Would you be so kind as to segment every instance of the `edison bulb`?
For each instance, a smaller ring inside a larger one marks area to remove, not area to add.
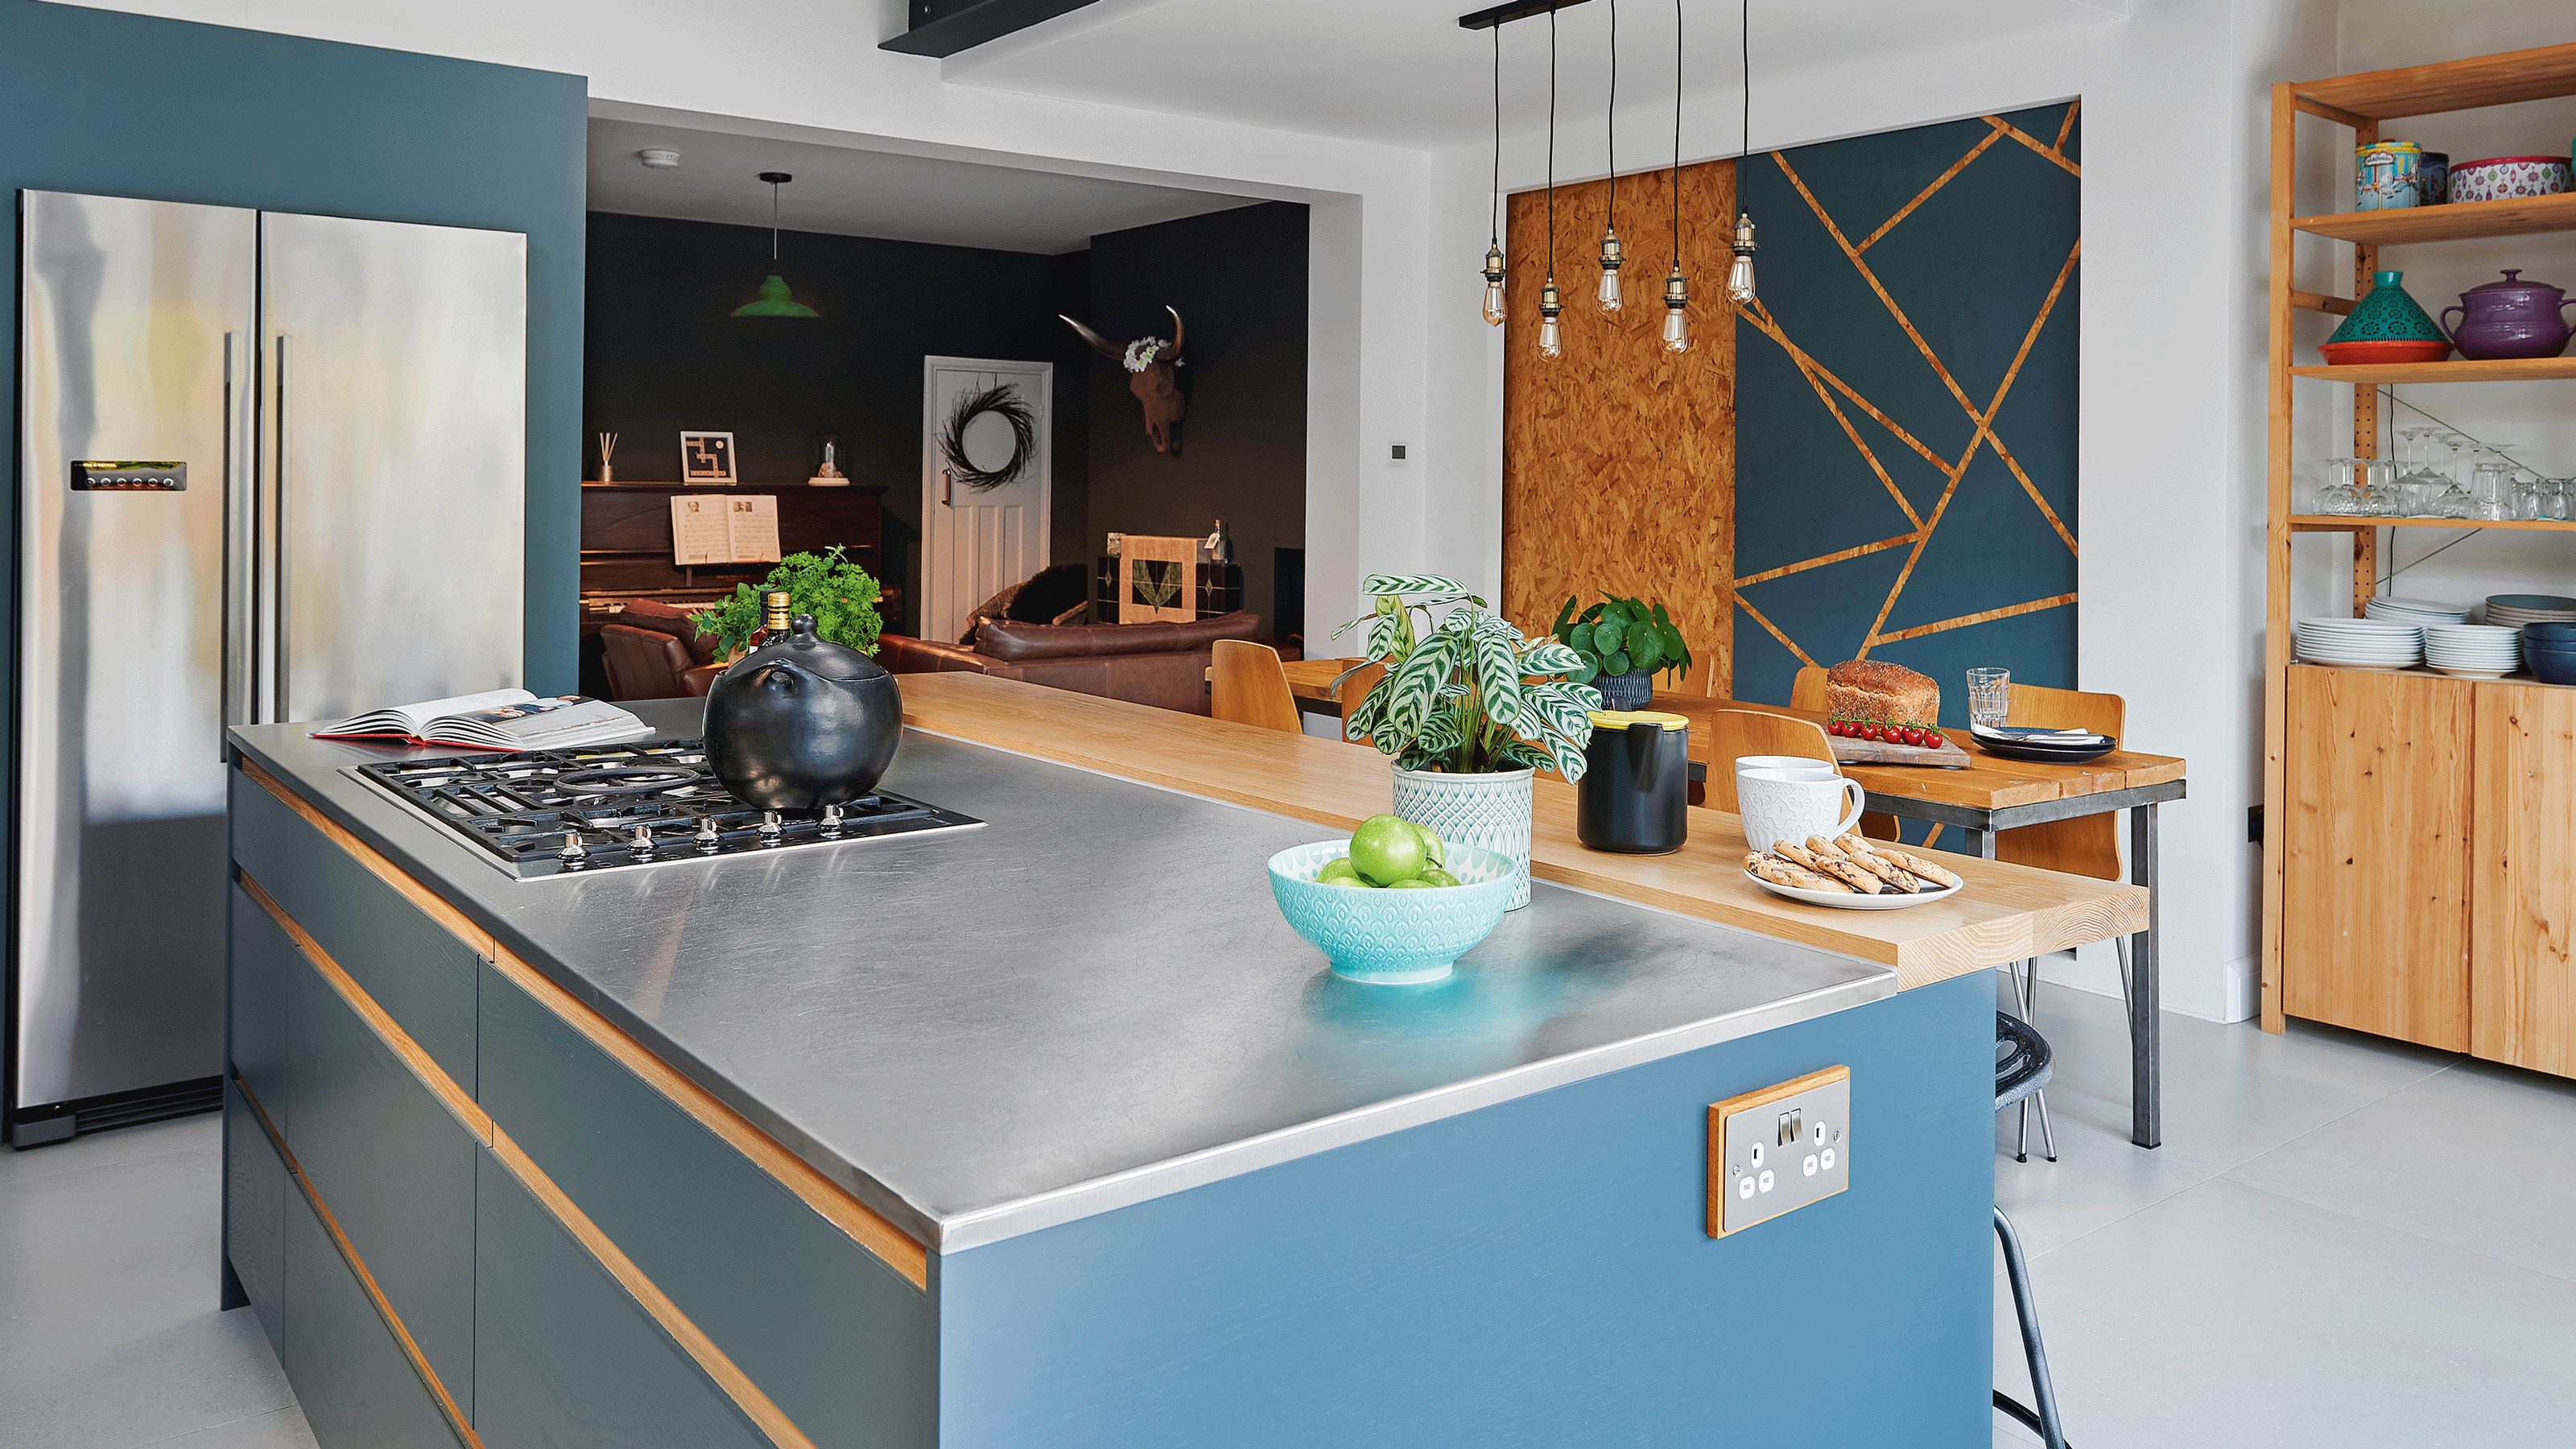
[[[1676,353],[1687,351],[1690,345],[1686,311],[1688,303],[1687,284],[1677,261],[1667,280],[1664,296],[1666,311],[1662,332],[1662,344],[1665,350]]]
[[[1733,257],[1727,278],[1726,289],[1730,299],[1739,304],[1752,302],[1756,295],[1753,253],[1757,249],[1754,240],[1754,225],[1748,214],[1740,213],[1736,224],[1732,249]]]
[[[1488,323],[1499,326],[1505,321],[1505,271],[1504,258],[1498,243],[1489,247],[1482,273],[1485,280],[1483,314]]]
[[[1601,272],[1597,295],[1598,308],[1605,313],[1616,313],[1622,309],[1622,301],[1619,274],[1624,259],[1622,246],[1614,230],[1605,230],[1599,261]]]
[[[1537,353],[1541,358],[1553,360],[1561,357],[1563,353],[1559,321],[1562,309],[1558,290],[1551,279],[1542,289],[1540,306],[1541,322],[1537,342]]]

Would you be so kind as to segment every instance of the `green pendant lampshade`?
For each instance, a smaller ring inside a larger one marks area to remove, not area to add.
[[[733,310],[729,315],[736,318],[748,317],[819,318],[820,314],[811,307],[795,300],[789,287],[780,274],[773,272],[759,286],[756,299]],[[773,186],[773,266],[778,256],[778,186],[793,180],[792,175],[781,172],[761,172],[757,178]]]
[[[820,314],[809,306],[795,300],[788,285],[779,274],[771,274],[759,287],[756,299],[739,307],[728,315],[735,317],[779,317],[818,318]]]

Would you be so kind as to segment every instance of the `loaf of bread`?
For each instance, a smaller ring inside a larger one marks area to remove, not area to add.
[[[1933,679],[1901,666],[1877,660],[1853,660],[1834,664],[1827,673],[1827,709],[1831,720],[1901,725],[1931,726],[1939,723],[1940,687]]]

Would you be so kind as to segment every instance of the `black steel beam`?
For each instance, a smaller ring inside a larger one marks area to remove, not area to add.
[[[942,12],[879,44],[882,50],[944,58],[1091,4],[1094,0],[978,0],[965,4],[927,4],[915,0],[911,8],[916,17],[931,11]]]
[[[1517,20],[1545,14],[1586,2],[1584,0],[1516,0],[1516,2],[1461,16],[1459,20],[1460,27],[1472,30],[1491,28]]]

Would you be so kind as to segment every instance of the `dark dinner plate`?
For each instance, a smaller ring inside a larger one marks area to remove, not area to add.
[[[2117,739],[2099,745],[2069,746],[2050,746],[2006,741],[1982,735],[1972,735],[1972,742],[1978,750],[2002,758],[2031,762],[2065,764],[2085,763],[2117,749]]]

